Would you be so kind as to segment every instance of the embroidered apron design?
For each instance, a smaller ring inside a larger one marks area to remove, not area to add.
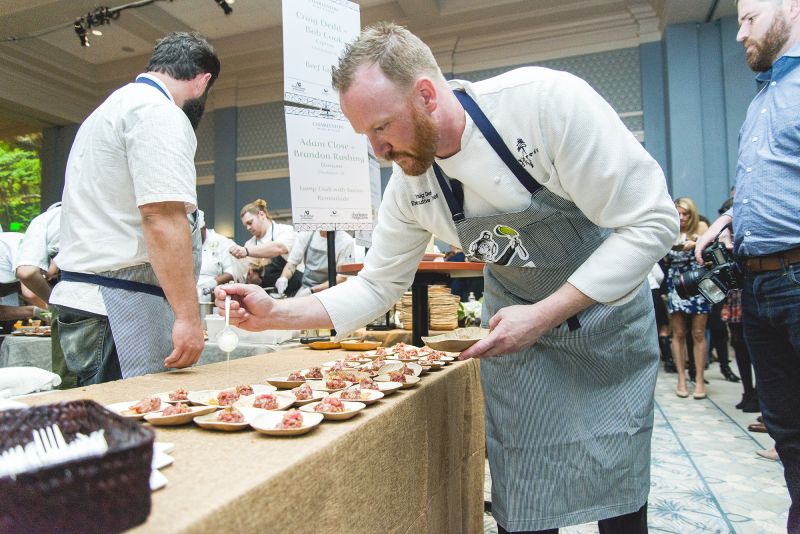
[[[658,367],[657,339],[649,290],[643,282],[634,299],[620,307],[597,304],[580,313],[578,318],[547,333],[535,345],[518,352],[481,361],[481,379],[485,397],[487,443],[492,477],[493,516],[507,530],[542,530],[620,515],[638,510],[647,499],[655,381]],[[448,180],[437,163],[433,168],[462,244],[468,243],[471,256],[484,252],[486,258],[483,326],[502,307],[535,303],[553,294],[612,232],[590,222],[573,203],[554,194],[535,181],[515,158],[476,103],[464,92],[455,93],[491,147],[532,195],[530,205],[523,211],[468,218],[463,214],[463,188],[457,180]],[[487,243],[501,237],[509,241],[501,254]]]
[[[495,235],[508,238],[508,243],[502,253],[498,256],[497,252],[499,247],[496,241],[492,238],[492,233],[487,230],[482,231],[480,237],[469,245],[467,256],[469,261],[474,261],[486,263],[493,263],[499,265],[507,265],[516,253],[522,259],[528,259],[529,255],[519,238],[519,233],[511,227],[504,225],[495,225],[493,234]]]

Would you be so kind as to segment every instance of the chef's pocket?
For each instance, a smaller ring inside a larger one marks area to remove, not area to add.
[[[104,349],[110,332],[106,318],[95,317],[76,314],[65,310],[60,310],[57,322],[59,330],[59,340],[69,370],[78,375],[83,383],[99,372],[102,362]]]
[[[599,229],[584,219],[580,220],[572,220],[560,212],[555,212],[545,218],[525,226],[521,231],[525,233],[522,241],[528,252],[530,260],[539,268],[561,268],[573,258],[584,255],[584,241],[594,242],[594,234],[599,234]]]

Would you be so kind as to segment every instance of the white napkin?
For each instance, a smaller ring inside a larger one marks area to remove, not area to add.
[[[0,369],[0,398],[8,398],[14,396],[27,394],[38,391],[46,391],[61,384],[61,379],[57,374],[35,367],[5,367]]]
[[[0,398],[0,411],[4,410],[13,409],[28,408],[28,405],[16,401]]]

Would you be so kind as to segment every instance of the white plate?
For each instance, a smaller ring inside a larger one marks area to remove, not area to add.
[[[421,358],[418,356],[411,357],[401,356],[397,355],[399,354],[394,354],[394,355],[387,357],[386,360],[391,361],[398,361],[406,363],[415,362]]]
[[[357,401],[368,405],[372,404],[384,397],[384,393],[375,390],[367,389],[361,389],[361,393],[362,397]],[[346,390],[340,390],[329,395],[332,397],[341,399],[341,394]],[[352,402],[350,401],[343,401],[344,402]]]
[[[305,378],[306,376],[306,380],[316,380],[320,378],[315,378],[309,377],[307,376],[310,371],[310,369],[303,369],[300,371]],[[324,375],[322,371],[322,369],[320,369],[320,373]]]
[[[287,375],[282,377],[271,377],[266,379],[267,382],[273,386],[280,389],[291,389],[299,386],[306,382],[305,380],[301,381],[291,381],[287,380]]]
[[[330,368],[336,364],[340,362],[347,368],[354,368],[358,367],[363,363],[369,360],[367,359],[356,361],[346,361],[342,360],[325,362],[320,366]]]
[[[380,392],[387,396],[395,392],[403,387],[403,383],[398,382],[387,381],[389,382],[376,382]]]
[[[208,390],[190,391],[188,397],[190,402],[196,405],[205,406],[212,406],[216,408],[224,408],[225,406],[220,405],[217,400],[217,395],[224,390]],[[230,390],[232,388],[226,388],[226,390]]]
[[[280,393],[271,393],[276,397],[277,407],[273,410],[285,410],[294,404],[297,398],[292,394],[288,392],[282,392]],[[234,406],[242,411],[243,408],[251,408],[255,410],[266,411],[273,411],[271,410],[266,410],[253,406],[253,403],[260,394],[255,394],[257,395],[244,396],[234,403]]]
[[[321,391],[329,393],[343,389],[352,385],[352,382],[346,381],[345,382],[346,385],[344,387],[332,389],[327,387],[326,380],[309,380],[307,382],[312,389],[312,390]]]
[[[319,401],[323,398],[329,395],[329,393],[325,391],[317,390],[312,389],[312,397],[309,399],[301,400],[296,398],[295,403],[296,406],[301,406],[313,402]]]
[[[123,417],[133,419],[142,419],[145,414],[139,414],[131,411],[130,407],[138,403],[141,399],[132,401],[121,402],[105,405],[106,408],[115,413]],[[156,411],[146,413],[155,413],[164,409],[163,402],[160,408]]]
[[[406,375],[406,383],[401,383],[403,388],[410,388],[415,386],[421,379],[417,376]],[[374,381],[379,383],[384,382],[391,382],[388,375],[380,375],[376,377],[375,376]]]
[[[162,403],[166,403],[173,404],[179,402],[191,402],[187,400],[179,401],[173,401],[169,399],[169,394],[172,392],[164,392],[160,393],[157,393],[152,396],[157,397],[161,399]]]
[[[216,411],[219,407],[209,406],[189,406],[190,411],[186,413],[166,416],[163,416],[161,412],[152,412],[144,415],[144,420],[155,426],[175,426],[190,423],[194,417],[208,414]]]
[[[323,421],[324,417],[322,413],[303,413],[303,424],[300,428],[288,429],[280,429],[276,427],[281,421],[286,412],[265,411],[255,417],[249,424],[258,432],[269,435],[282,436],[300,435],[308,432],[314,429]]]
[[[272,393],[277,391],[277,388],[275,386],[267,384],[249,384],[252,388],[255,395],[258,395],[266,393]],[[224,388],[230,390],[235,390],[235,386],[230,388]],[[239,385],[245,385],[244,383]]]
[[[372,360],[382,358],[386,358],[394,353],[393,349],[389,348],[385,348],[386,352],[383,354],[377,354],[378,350],[369,351],[364,353],[364,356]]]
[[[240,410],[245,417],[243,423],[234,423],[222,422],[217,420],[218,415],[216,412],[210,414],[194,417],[193,420],[200,428],[225,431],[236,431],[246,429],[249,425],[247,415],[244,411]]]
[[[302,412],[311,413],[319,413],[323,415],[325,419],[332,420],[343,420],[352,418],[360,411],[364,409],[366,406],[363,402],[341,401],[345,409],[343,412],[317,412],[314,410],[315,406],[319,404],[319,402],[311,403],[305,405],[299,408]]]

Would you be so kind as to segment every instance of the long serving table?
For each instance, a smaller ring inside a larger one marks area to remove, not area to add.
[[[428,335],[429,323],[428,292],[428,286],[437,283],[446,283],[452,278],[465,278],[482,277],[484,264],[473,262],[445,262],[421,261],[414,278],[412,285],[412,344],[416,346],[423,346],[421,338]],[[359,263],[341,265],[337,270],[343,274],[356,274],[363,268],[363,264]]]
[[[369,406],[349,421],[324,421],[318,428],[303,436],[275,438],[247,430],[233,433],[204,430],[191,424],[179,427],[154,427],[157,441],[175,443],[174,464],[161,471],[170,480],[165,488],[152,493],[153,507],[147,522],[131,532],[154,533],[256,532],[361,533],[390,532],[483,533],[484,420],[478,361],[453,362],[440,370],[425,374],[415,388],[401,390]],[[170,391],[180,387],[195,390],[234,386],[241,383],[264,383],[265,379],[343,357],[344,351],[313,351],[304,347],[242,359],[24,398],[29,405],[88,398],[104,404],[139,399],[148,394]]]

